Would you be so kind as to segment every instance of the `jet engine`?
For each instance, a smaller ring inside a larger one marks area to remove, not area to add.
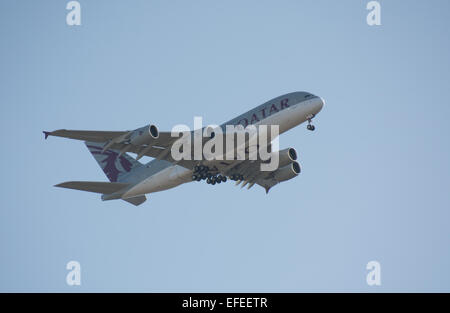
[[[159,133],[158,128],[154,125],[150,124],[141,128],[139,128],[133,131],[129,138],[132,145],[141,146],[139,145],[148,144],[159,138]]]
[[[281,168],[297,160],[297,153],[295,149],[293,148],[288,148],[280,151],[272,152],[272,155],[276,154],[278,154],[279,162],[278,161],[279,165],[278,168]],[[274,156],[270,157],[272,158]]]
[[[289,180],[297,176],[301,171],[301,170],[299,163],[295,162],[295,161],[285,166],[280,168],[274,172],[274,178],[279,182]]]

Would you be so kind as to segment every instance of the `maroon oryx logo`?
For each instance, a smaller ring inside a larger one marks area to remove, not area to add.
[[[102,160],[98,162],[102,164],[103,170],[111,182],[116,182],[120,173],[124,173],[118,169],[116,165],[117,157],[119,160],[119,162],[124,171],[130,172],[132,167],[132,163],[123,156],[118,157],[118,153],[112,150],[107,150],[102,153],[102,148],[100,147],[89,145],[88,147],[93,155],[101,155],[106,157]]]

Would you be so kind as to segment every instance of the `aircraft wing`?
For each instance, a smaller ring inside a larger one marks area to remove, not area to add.
[[[75,130],[71,130],[62,129],[51,132],[44,131],[45,139],[49,136],[54,136],[67,138],[81,140],[85,141],[100,142],[105,142],[114,138],[125,135],[129,132],[127,131],[93,131]]]
[[[137,154],[137,159],[139,159],[143,156],[147,156],[172,162],[190,169],[194,167],[197,161],[193,161],[183,160],[178,162],[171,157],[171,149],[172,145],[179,137],[172,137],[170,132],[158,132],[158,138],[147,143],[136,145],[130,144],[130,138],[135,131],[103,131],[81,130],[71,130],[61,129],[50,132],[44,130],[45,140],[49,136],[53,136],[92,142],[105,143],[105,149],[111,149],[120,151],[123,153],[128,152]]]
[[[80,130],[71,130],[62,129],[49,132],[44,130],[45,140],[50,136],[54,136],[85,141],[98,142],[107,142],[111,140],[115,140],[118,144],[121,141],[125,141],[132,133],[134,131],[102,131]],[[155,146],[158,142],[158,144],[165,146],[171,145],[176,138],[171,136],[171,132],[159,132],[159,136],[158,140],[154,142]]]

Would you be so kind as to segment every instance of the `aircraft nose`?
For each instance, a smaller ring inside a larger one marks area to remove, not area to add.
[[[322,97],[318,97],[314,104],[314,112],[315,110],[314,114],[315,114],[319,113],[322,109],[325,103],[325,101]]]
[[[319,111],[322,109],[325,104],[325,100],[321,97],[319,97],[320,101],[319,106]]]

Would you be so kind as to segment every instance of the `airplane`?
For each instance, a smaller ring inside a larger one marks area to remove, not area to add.
[[[187,159],[177,160],[170,154],[172,145],[180,138],[172,136],[172,132],[162,132],[153,124],[148,125],[131,131],[93,131],[60,129],[51,132],[43,131],[46,140],[50,135],[83,141],[108,178],[110,182],[82,181],[70,181],[54,185],[58,187],[86,191],[101,194],[102,201],[120,199],[137,206],[145,202],[147,194],[170,189],[188,182],[205,180],[209,184],[213,185],[232,180],[244,187],[248,185],[247,190],[257,184],[264,188],[267,194],[272,187],[281,182],[289,180],[297,176],[301,170],[297,158],[297,152],[293,147],[277,151],[271,151],[271,136],[268,140],[267,147],[271,157],[278,156],[278,165],[276,169],[271,171],[261,171],[260,165],[266,161],[259,159],[255,160],[243,159],[223,160]],[[222,130],[227,125],[241,125],[245,128],[249,125],[277,125],[281,134],[307,121],[307,129],[313,131],[316,127],[310,122],[320,112],[325,103],[324,99],[308,92],[292,92],[272,99],[241,115],[219,126]],[[144,156],[155,158],[146,164],[138,160]],[[209,138],[204,138],[201,144],[214,137],[214,131]],[[135,159],[129,153],[137,154]],[[248,138],[245,145],[248,149]],[[194,136],[195,129],[190,135]]]

